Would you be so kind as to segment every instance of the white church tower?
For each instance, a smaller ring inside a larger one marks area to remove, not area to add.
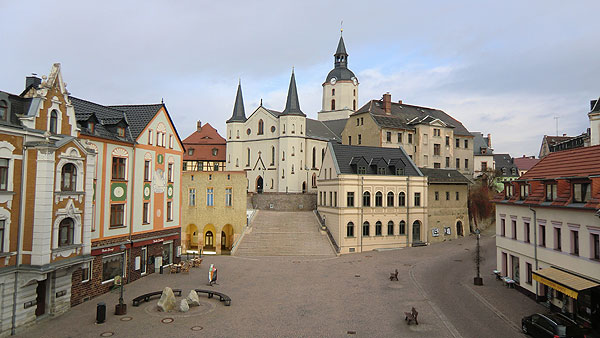
[[[334,57],[334,69],[330,71],[323,85],[323,96],[322,109],[318,114],[318,120],[322,121],[346,119],[357,109],[358,99],[358,80],[352,71],[347,68],[348,62],[348,56],[342,35],[340,38]]]
[[[239,163],[240,159],[238,155],[242,153],[243,145],[240,134],[243,133],[246,119],[240,80],[238,87],[232,117],[226,121],[227,133],[226,155],[227,154],[226,170],[230,171],[239,170],[241,164]]]

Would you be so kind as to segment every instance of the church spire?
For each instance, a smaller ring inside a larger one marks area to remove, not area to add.
[[[229,120],[225,121],[228,123],[231,122],[245,122],[246,120],[245,112],[242,94],[241,85],[241,79],[238,84],[237,94],[236,97],[232,116]]]
[[[295,115],[306,116],[301,110],[299,104],[298,95],[296,85],[294,70],[292,70],[292,73],[288,93],[287,97],[286,106],[281,115]]]
[[[343,68],[347,68],[347,60],[348,54],[347,54],[343,38],[344,37],[340,36],[336,52],[334,55],[334,64],[336,68],[342,67]]]

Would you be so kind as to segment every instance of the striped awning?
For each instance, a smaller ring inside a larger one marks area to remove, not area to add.
[[[580,291],[595,287],[600,285],[595,282],[555,268],[550,267],[532,272],[533,279],[556,290],[561,292],[572,298],[577,299],[578,295]]]

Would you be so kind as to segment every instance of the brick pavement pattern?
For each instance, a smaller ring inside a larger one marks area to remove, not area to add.
[[[335,254],[326,235],[319,231],[320,226],[316,217],[312,211],[300,211],[292,212],[278,211],[258,210],[252,221],[251,227],[238,245],[235,256],[326,256],[333,257]]]

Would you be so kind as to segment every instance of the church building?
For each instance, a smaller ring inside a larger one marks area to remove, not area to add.
[[[347,68],[348,56],[341,36],[334,57],[334,69],[330,71],[323,85],[323,102],[322,109],[318,114],[318,120],[308,118],[300,108],[294,72],[292,72],[285,109],[280,112],[265,107],[261,104],[248,118],[245,114],[241,86],[239,84],[232,116],[227,122],[227,156],[226,171],[246,171],[248,180],[248,191],[257,193],[268,192],[295,193],[316,192],[317,178],[325,153],[328,141],[341,141],[341,134],[349,116],[356,108],[358,97],[358,81],[351,70]]]

